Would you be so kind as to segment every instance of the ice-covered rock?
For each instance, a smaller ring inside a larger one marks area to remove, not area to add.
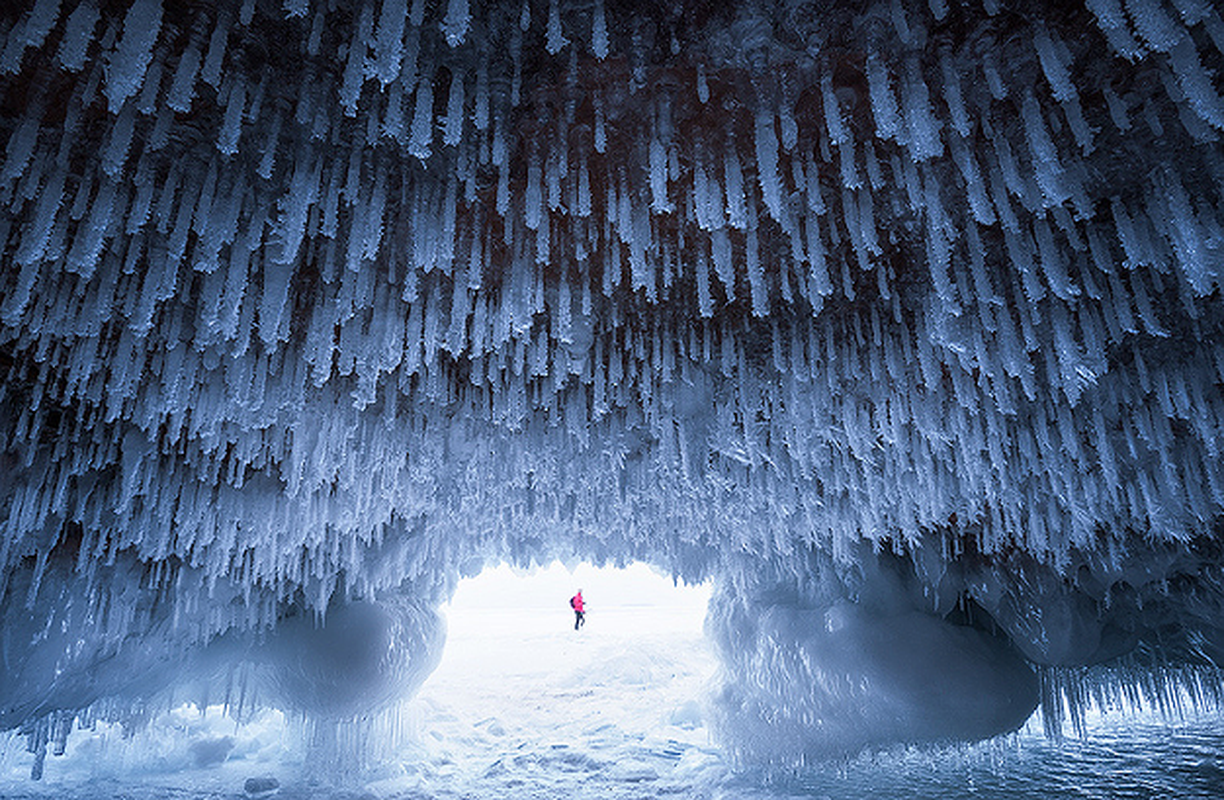
[[[246,795],[251,798],[266,798],[271,797],[278,793],[280,786],[279,780],[274,777],[269,776],[250,777],[244,782],[243,789]]]

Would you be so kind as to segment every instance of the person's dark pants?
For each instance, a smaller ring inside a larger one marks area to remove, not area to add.
[[[577,630],[583,625],[585,624],[585,617],[584,612],[580,611],[575,611],[575,616],[576,614],[574,629]]]

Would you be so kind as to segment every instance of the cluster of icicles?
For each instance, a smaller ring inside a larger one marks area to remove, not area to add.
[[[45,554],[69,527],[79,527],[82,569],[124,551],[197,569],[203,587],[226,578],[285,597],[303,586],[322,608],[343,570],[349,592],[390,585],[479,540],[510,559],[562,534],[660,558],[691,542],[780,552],[804,543],[848,553],[863,538],[896,544],[949,528],[979,538],[983,553],[1017,545],[1053,562],[1106,536],[1183,540],[1206,532],[1224,507],[1224,338],[1218,335],[1224,106],[1218,91],[1224,21],[1206,0],[1088,0],[1086,10],[1060,12],[1076,30],[1019,18],[992,0],[976,5],[886,0],[854,18],[809,19],[787,2],[744,4],[717,17],[616,17],[603,3],[364,0],[171,6],[39,0],[23,13],[8,11],[0,71],[6,118],[0,172],[0,401],[13,411],[0,426],[8,480],[0,490],[0,567]]]

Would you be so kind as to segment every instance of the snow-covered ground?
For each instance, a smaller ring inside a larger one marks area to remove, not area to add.
[[[482,585],[461,588],[448,612],[449,638],[443,661],[413,703],[421,733],[418,746],[424,757],[407,774],[371,785],[381,794],[414,789],[442,796],[505,797],[507,790],[534,797],[638,797],[655,792],[684,792],[716,781],[727,772],[704,726],[703,699],[717,665],[700,629],[709,590],[704,587],[659,591],[658,578],[641,567],[626,574],[608,576],[579,569],[572,577],[557,569],[538,573],[517,588],[507,580],[503,589],[487,590]],[[581,587],[588,604],[587,625],[575,632],[567,598]]]
[[[361,777],[320,778],[291,722],[273,711],[239,727],[214,708],[203,714],[188,705],[157,716],[147,731],[127,743],[116,726],[72,734],[65,757],[48,756],[45,780],[33,784],[28,778],[31,759],[13,739],[0,758],[0,797],[233,796],[249,777],[273,776],[282,783],[280,796],[326,796],[340,785],[382,798],[623,797],[706,794],[732,777],[705,728],[704,698],[717,665],[701,629],[710,587],[680,587],[641,564],[617,571],[557,565],[528,574],[497,566],[462,584],[444,610],[448,625],[447,646],[440,666],[402,712],[403,742],[367,766]],[[567,599],[580,587],[587,601],[587,625],[575,632]]]
[[[1162,797],[1213,798],[1224,796],[1224,721],[1218,713],[1171,723],[1152,716],[1092,715],[1090,741],[1049,742],[1035,719],[1018,735],[997,742],[940,750],[901,749],[811,770],[791,780],[760,781],[755,775],[734,773],[709,737],[704,705],[717,665],[701,629],[709,587],[673,587],[641,565],[619,572],[557,566],[525,576],[497,567],[462,585],[448,608],[449,637],[442,663],[400,715],[402,742],[366,742],[370,764],[342,777],[311,759],[294,724],[278,712],[265,712],[240,727],[214,707],[203,714],[188,705],[156,715],[146,731],[127,741],[116,726],[73,733],[64,757],[49,756],[44,781],[28,780],[31,758],[14,737],[0,752],[0,799],[218,800],[250,797],[243,789],[248,778],[273,777],[280,782],[278,797],[306,800],[518,800],[690,798],[766,800],[785,798],[903,798],[962,799]],[[587,625],[575,633],[567,599],[580,586],[589,605]]]

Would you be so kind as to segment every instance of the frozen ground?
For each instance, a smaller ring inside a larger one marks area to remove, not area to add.
[[[49,757],[44,782],[28,781],[30,758],[14,740],[0,756],[0,798],[128,800],[242,798],[245,779],[273,775],[282,785],[278,797],[318,800],[460,800],[598,798],[645,800],[649,798],[940,798],[1216,798],[1224,796],[1224,720],[1218,714],[1170,724],[1155,719],[1114,716],[1092,719],[1092,741],[1055,744],[1043,738],[1036,723],[1007,741],[935,752],[902,750],[809,771],[792,781],[763,783],[754,775],[734,775],[712,743],[704,722],[703,698],[717,666],[700,630],[706,589],[669,593],[643,567],[614,577],[581,568],[573,575],[558,566],[518,582],[505,570],[486,571],[484,580],[463,585],[448,613],[450,632],[443,663],[403,713],[404,744],[380,756],[362,777],[337,778],[306,757],[293,724],[271,711],[238,728],[216,709],[202,715],[187,706],[158,716],[145,734],[126,742],[115,728],[73,734],[65,757]],[[589,603],[588,626],[575,633],[566,600],[580,584]]]
[[[509,790],[519,796],[562,797],[585,793],[602,797],[639,797],[659,792],[676,794],[710,782],[726,772],[703,723],[702,698],[717,665],[700,629],[708,590],[694,589],[661,598],[643,568],[619,582],[580,572],[571,579],[555,570],[538,574],[531,583],[547,588],[524,599],[509,594],[513,589],[456,597],[456,609],[449,614],[450,636],[442,664],[416,699],[424,758],[421,769],[373,787],[384,792],[418,790],[441,796],[504,797]],[[588,603],[587,625],[576,632],[566,600],[581,585]],[[543,597],[546,607],[533,602]]]

